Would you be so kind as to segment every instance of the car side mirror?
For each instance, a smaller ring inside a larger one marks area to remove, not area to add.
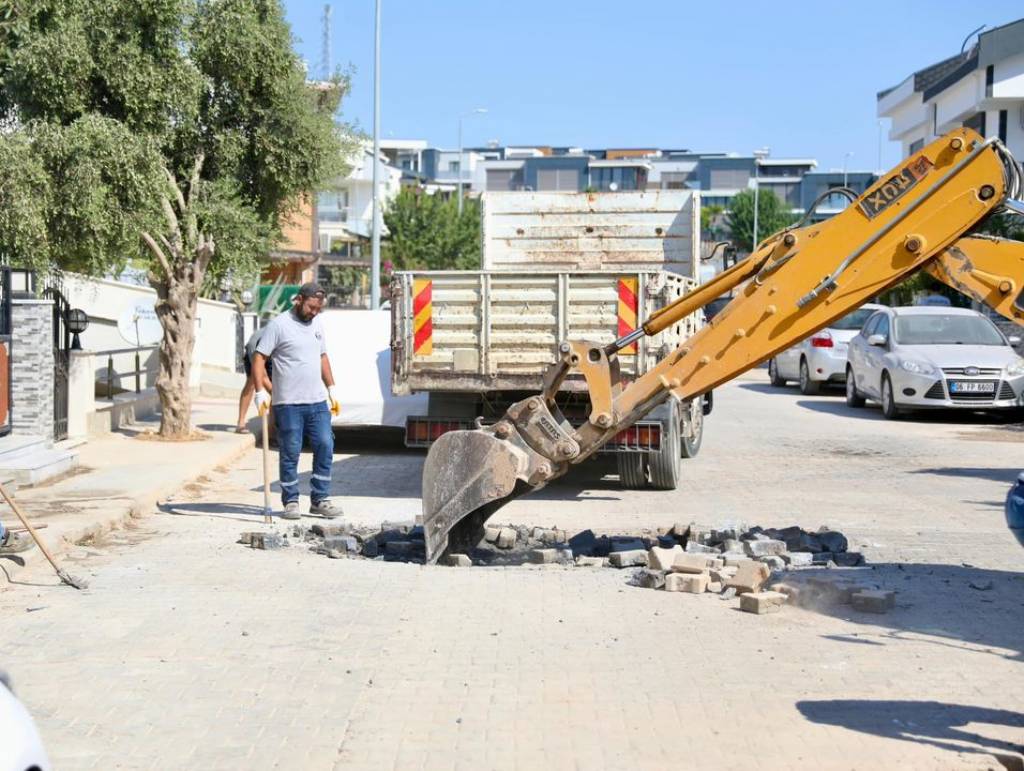
[[[884,347],[887,343],[887,336],[880,334],[873,334],[868,337],[867,341],[868,345],[873,346]]]
[[[1011,346],[1017,346],[1021,343],[1022,337],[1016,335],[1008,337],[1008,341]]]

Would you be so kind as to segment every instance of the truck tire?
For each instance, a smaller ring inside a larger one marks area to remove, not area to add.
[[[677,489],[681,474],[682,456],[681,405],[677,399],[671,398],[668,415],[662,418],[662,438],[660,450],[648,453],[648,461],[651,485],[654,489],[667,490]]]
[[[616,454],[617,467],[621,485],[626,489],[644,489],[647,484],[647,453],[637,452],[620,452]]]
[[[684,421],[681,427],[681,458],[695,458],[701,448],[704,420],[703,400],[699,398],[695,402],[696,406],[689,406],[689,419]]]

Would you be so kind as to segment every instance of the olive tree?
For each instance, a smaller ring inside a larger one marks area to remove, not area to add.
[[[190,435],[191,402],[188,383],[195,340],[197,301],[203,289],[255,278],[259,260],[279,236],[279,220],[290,213],[301,195],[341,172],[355,139],[334,120],[348,82],[340,73],[326,83],[308,84],[279,0],[0,0],[0,248],[12,261],[100,275],[115,272],[129,260],[143,258],[157,296],[156,312],[163,329],[157,385],[162,411],[160,434],[172,438]]]

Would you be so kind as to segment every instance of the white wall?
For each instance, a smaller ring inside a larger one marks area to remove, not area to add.
[[[80,308],[88,314],[90,321],[89,327],[80,337],[82,349],[97,352],[134,347],[134,343],[126,341],[118,332],[117,319],[123,311],[142,299],[155,299],[156,293],[150,288],[115,281],[91,279],[72,274],[64,274],[64,294],[72,308]],[[198,303],[198,325],[193,370],[193,384],[199,384],[203,368],[213,371],[236,372],[237,325],[237,312],[234,305],[203,299]],[[157,366],[156,352],[147,355],[142,364],[148,371],[147,385],[151,385]],[[114,369],[120,372],[133,367],[133,354],[122,354],[115,358]],[[96,355],[97,368],[105,368],[107,356]]]

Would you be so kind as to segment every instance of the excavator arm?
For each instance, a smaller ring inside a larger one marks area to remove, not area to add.
[[[826,221],[787,228],[760,243],[750,256],[648,318],[641,328],[609,345],[567,340],[559,346],[559,359],[546,374],[543,392],[512,405],[500,421],[490,426],[444,434],[431,447],[423,472],[423,515],[428,561],[435,561],[446,548],[468,549],[479,539],[485,519],[508,500],[541,487],[595,453],[606,442],[673,395],[684,401],[701,395],[783,351],[921,269],[1024,325],[1024,243],[965,235],[996,210],[1017,207],[1022,188],[1020,168],[998,140],[985,140],[965,127],[940,138],[898,166],[836,216]],[[711,322],[631,384],[619,379],[617,352],[644,335],[654,335],[731,289],[738,294]],[[570,374],[582,375],[587,384],[591,405],[588,421],[577,429],[558,411],[554,399],[561,383]]]

